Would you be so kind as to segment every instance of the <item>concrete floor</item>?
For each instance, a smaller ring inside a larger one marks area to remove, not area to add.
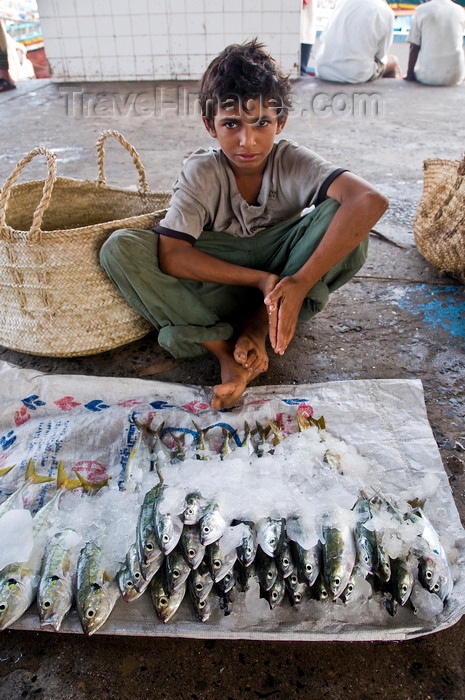
[[[310,323],[301,326],[284,358],[272,357],[269,372],[256,380],[256,384],[306,383],[346,379],[387,378],[420,378],[423,382],[428,414],[463,522],[465,517],[464,450],[465,288],[437,271],[417,253],[411,226],[422,189],[422,160],[434,157],[458,159],[462,153],[464,84],[451,88],[430,88],[397,80],[350,87],[306,79],[294,83],[296,109],[282,135],[315,149],[339,166],[346,167],[377,185],[390,198],[391,206],[376,228],[404,248],[372,236],[369,260],[356,279],[334,295],[327,309]],[[445,631],[403,643],[290,643],[74,636],[6,631],[0,637],[0,700],[34,697],[56,699],[116,698],[126,700],[145,697],[187,700],[261,698],[288,700],[295,698],[374,698],[460,700],[465,697],[463,621]],[[197,85],[133,83],[61,86],[38,80],[18,85],[18,90],[0,96],[0,112],[4,146],[0,158],[0,184],[8,176],[19,159],[39,143],[57,151],[59,175],[81,178],[96,178],[95,142],[101,129],[119,129],[141,154],[151,189],[169,189],[186,153],[212,142],[191,110]],[[153,332],[140,341],[101,355],[75,359],[37,358],[0,347],[0,358],[19,366],[48,372],[132,377],[165,357]],[[192,384],[214,385],[219,379],[213,359],[185,361],[153,378]],[[108,180],[120,186],[136,185],[136,176],[127,154],[117,144],[110,144],[107,157]],[[36,158],[25,175],[26,179],[43,178],[44,165]],[[362,101],[371,105],[369,115],[359,110]]]

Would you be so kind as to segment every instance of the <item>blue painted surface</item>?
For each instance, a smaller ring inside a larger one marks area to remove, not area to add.
[[[423,322],[429,327],[433,329],[441,328],[448,332],[451,336],[465,339],[465,289],[460,286],[434,286],[423,284],[417,284],[406,292],[405,296],[398,300],[399,307],[407,310],[414,314],[422,316]]]

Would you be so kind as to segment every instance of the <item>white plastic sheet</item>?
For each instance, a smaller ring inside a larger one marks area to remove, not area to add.
[[[384,495],[396,501],[414,498],[426,498],[425,511],[440,534],[456,579],[453,591],[441,613],[430,619],[428,615],[415,615],[408,606],[391,618],[376,597],[356,599],[348,604],[311,601],[292,607],[287,602],[272,611],[256,591],[233,594],[233,605],[228,616],[218,608],[204,624],[195,619],[186,601],[171,621],[164,625],[157,619],[148,593],[130,605],[121,599],[99,633],[117,635],[143,635],[206,638],[292,640],[402,640],[444,629],[458,621],[465,610],[465,579],[460,575],[465,556],[465,536],[426,413],[421,382],[417,380],[358,380],[294,386],[271,386],[248,388],[239,407],[219,413],[208,408],[210,389],[144,380],[67,375],[45,375],[33,370],[22,370],[4,362],[0,364],[0,469],[15,463],[16,467],[0,479],[0,501],[22,483],[27,462],[32,457],[39,472],[54,476],[60,459],[71,476],[74,467],[93,480],[109,474],[113,489],[121,479],[136,434],[130,417],[135,413],[140,420],[188,431],[195,423],[201,426],[226,424],[243,435],[245,419],[250,425],[278,418],[284,425],[295,426],[296,409],[312,407],[315,418],[324,416],[329,434],[355,448],[368,468],[362,473],[367,491],[381,489]],[[37,612],[33,606],[13,627],[17,629],[40,629]],[[53,484],[31,494],[31,510],[45,502],[54,489]],[[74,610],[62,624],[62,632],[82,632]],[[137,518],[134,495],[127,496],[129,524]],[[111,527],[111,517],[102,511],[101,517]],[[354,478],[349,486],[360,486],[360,479]],[[127,532],[127,543],[134,535]]]

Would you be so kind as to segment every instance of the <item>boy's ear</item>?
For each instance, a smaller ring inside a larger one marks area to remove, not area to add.
[[[217,136],[216,131],[214,125],[214,121],[203,115],[202,116],[202,120],[206,129],[210,135],[214,138]]]
[[[284,116],[280,118],[278,122],[277,127],[276,133],[279,134],[283,129],[286,123],[288,114],[285,114]]]

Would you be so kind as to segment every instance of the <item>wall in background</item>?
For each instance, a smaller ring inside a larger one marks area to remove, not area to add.
[[[52,82],[90,81],[199,79],[210,61],[228,44],[241,43],[257,36],[266,46],[285,72],[298,75],[297,67],[300,48],[300,0],[97,0],[37,0],[46,53],[50,65]]]

